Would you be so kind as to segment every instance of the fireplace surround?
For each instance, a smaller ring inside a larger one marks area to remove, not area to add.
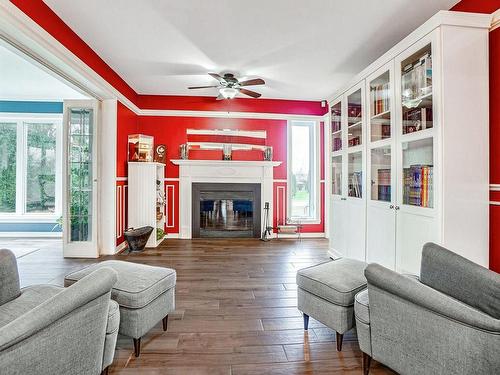
[[[270,202],[270,208],[269,214],[272,219],[273,215],[273,168],[282,164],[280,161],[234,161],[212,160],[180,160],[171,160],[172,163],[179,166],[179,189],[180,193],[179,204],[179,217],[180,221],[179,234],[179,238],[184,239],[191,239],[193,236],[193,223],[192,219],[193,209],[192,205],[193,184],[200,183],[224,183],[236,185],[237,184],[260,184],[260,208],[259,212],[260,228],[259,233],[263,231],[261,217],[265,202]]]

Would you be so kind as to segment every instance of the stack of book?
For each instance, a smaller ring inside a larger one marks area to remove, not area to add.
[[[433,165],[412,165],[408,168],[404,168],[403,173],[403,203],[405,204],[423,207],[433,207]]]
[[[350,181],[351,179],[349,186],[349,196],[351,197],[362,198],[362,172],[352,172]]]
[[[387,83],[377,85],[371,87],[371,91],[372,109],[373,116],[386,112],[390,110],[389,93],[389,82],[385,82]]]
[[[391,169],[378,169],[377,173],[378,183],[378,201],[384,201],[391,202]]]
[[[332,114],[331,129],[332,133],[336,132],[341,130],[341,119],[340,115],[336,115]]]

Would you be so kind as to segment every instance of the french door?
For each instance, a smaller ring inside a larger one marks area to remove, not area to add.
[[[76,257],[95,258],[99,256],[97,237],[97,133],[99,114],[99,102],[95,100],[71,100],[64,102],[63,127],[63,240],[63,252],[65,257]]]

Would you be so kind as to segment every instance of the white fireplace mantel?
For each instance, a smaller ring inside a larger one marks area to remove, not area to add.
[[[271,221],[273,217],[273,168],[282,164],[280,161],[235,161],[213,160],[191,160],[178,159],[170,161],[180,167],[179,180],[180,202],[179,209],[180,229],[179,237],[183,239],[190,239],[192,236],[192,183],[259,183],[261,186],[261,212],[263,213],[264,203],[269,201],[270,205],[269,216]],[[265,220],[261,220],[262,226]]]

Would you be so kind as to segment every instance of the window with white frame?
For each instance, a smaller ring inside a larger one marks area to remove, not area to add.
[[[319,161],[318,157],[319,151],[319,138],[318,123],[315,121],[298,120],[288,121],[288,216],[292,221],[311,222],[319,222]]]
[[[0,218],[9,219],[37,218],[44,219],[57,219],[61,214],[61,136],[62,116],[26,115],[9,116],[0,114]]]

